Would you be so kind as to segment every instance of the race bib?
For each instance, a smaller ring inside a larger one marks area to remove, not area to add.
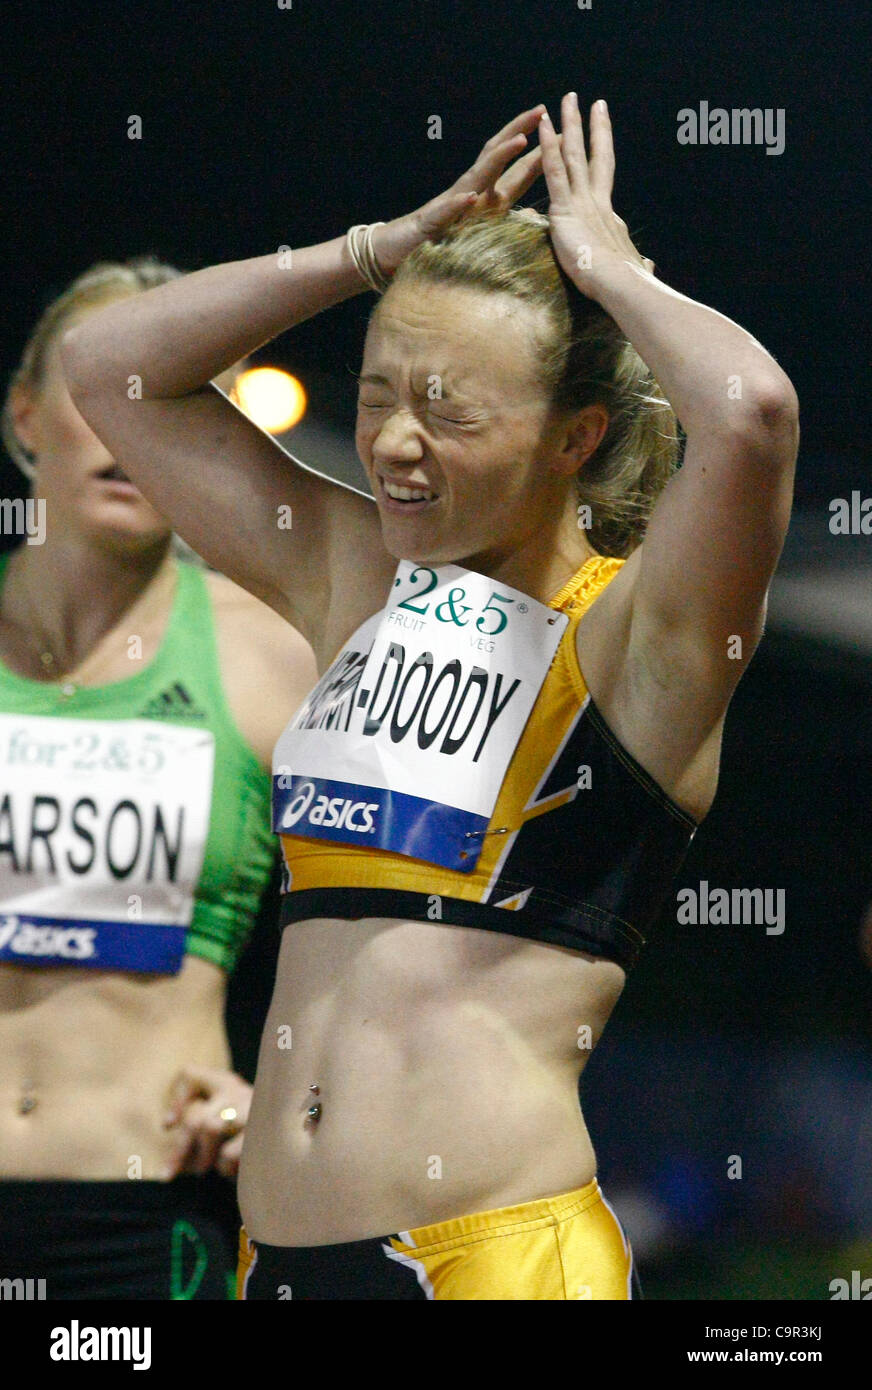
[[[214,760],[214,739],[212,733],[144,720],[110,721],[0,714],[0,960],[31,964],[74,964],[104,969],[175,973],[180,971],[208,836]]]
[[[504,776],[565,630],[569,618],[513,588],[451,564],[433,568],[400,561],[388,606],[362,625],[340,653],[277,742],[273,768],[273,828],[277,833],[347,842],[389,850],[460,871],[474,870]]]

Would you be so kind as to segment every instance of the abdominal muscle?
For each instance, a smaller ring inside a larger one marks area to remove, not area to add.
[[[589,1182],[596,1173],[595,1155],[577,1101],[578,1077],[623,987],[624,971],[614,963],[545,944],[478,929],[392,919],[314,920],[290,925],[284,932],[274,995],[265,1027],[239,1179],[240,1208],[250,1238],[271,1245],[318,1245],[357,1240],[570,1191]],[[322,1106],[319,1118],[306,1116],[312,1105]]]
[[[203,959],[187,955],[178,976],[152,976],[69,967],[0,966],[0,1178],[93,1180],[162,1179],[179,1141],[177,1132],[162,1125],[174,1080],[185,1065],[226,1068],[230,1059],[223,1022],[226,973]]]

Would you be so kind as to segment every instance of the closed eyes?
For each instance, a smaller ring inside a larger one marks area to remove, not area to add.
[[[428,412],[433,419],[445,423],[452,423],[460,425],[472,423],[469,419],[457,417],[451,417],[435,412],[431,408]],[[375,403],[358,400],[358,407],[363,410],[383,410],[392,408],[392,403]]]

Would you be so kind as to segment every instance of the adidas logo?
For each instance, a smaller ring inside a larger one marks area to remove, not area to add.
[[[150,718],[177,718],[207,719],[207,711],[195,703],[189,693],[179,681],[150,700],[137,717]]]

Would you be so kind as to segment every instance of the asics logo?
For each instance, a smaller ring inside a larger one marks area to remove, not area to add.
[[[302,785],[285,810],[279,826],[279,831],[287,831],[305,819],[307,824],[324,828],[345,829],[356,834],[365,834],[375,830],[374,815],[379,809],[379,803],[369,803],[351,798],[337,797],[330,798],[323,794],[315,797],[315,785],[308,781]]]
[[[16,916],[7,916],[0,924],[0,950],[26,956],[54,956],[69,960],[84,960],[93,957],[95,953],[94,941],[96,934],[95,929],[45,926],[20,921]]]
[[[311,805],[316,788],[312,782],[306,782],[300,789],[285,810],[281,824],[281,829],[288,829],[295,825],[305,814]]]

